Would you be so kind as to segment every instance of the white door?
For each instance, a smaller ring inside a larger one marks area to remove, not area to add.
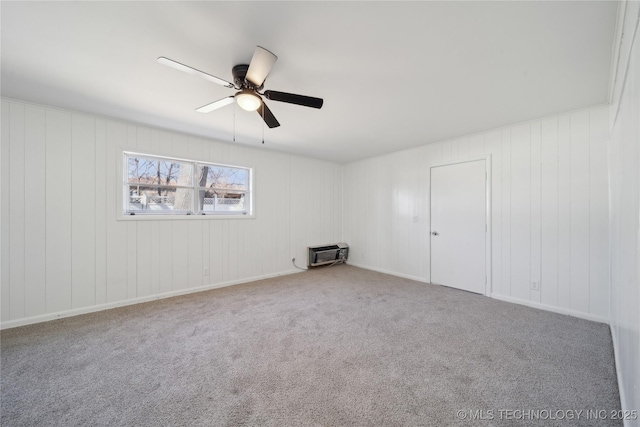
[[[431,168],[431,282],[483,294],[485,289],[486,190],[485,159]]]

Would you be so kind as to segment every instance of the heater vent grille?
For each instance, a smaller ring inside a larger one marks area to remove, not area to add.
[[[308,267],[315,267],[319,266],[346,262],[348,255],[348,247],[344,242],[335,244],[312,246],[308,247]]]

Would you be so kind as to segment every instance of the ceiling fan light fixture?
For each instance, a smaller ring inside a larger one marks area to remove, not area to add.
[[[210,103],[196,109],[200,113],[208,113],[236,102],[244,111],[256,111],[264,123],[270,128],[280,127],[280,124],[263,100],[263,96],[267,99],[297,105],[320,109],[323,104],[323,99],[289,93],[267,90],[261,93],[266,79],[277,59],[275,55],[263,47],[257,46],[250,64],[238,64],[232,67],[233,84],[227,81],[165,57],[159,57],[157,61],[162,64],[186,73],[197,75],[210,81],[235,90],[235,94]]]
[[[258,109],[262,103],[262,99],[251,90],[246,89],[236,93],[235,97],[237,104],[243,109],[247,111],[254,111]]]

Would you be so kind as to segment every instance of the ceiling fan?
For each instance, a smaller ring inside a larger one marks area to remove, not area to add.
[[[275,55],[263,47],[257,46],[249,65],[243,64],[232,67],[233,83],[227,81],[165,57],[158,57],[157,62],[187,73],[197,75],[207,80],[236,90],[235,95],[220,99],[196,109],[199,113],[207,113],[231,104],[235,101],[243,109],[247,111],[257,111],[269,128],[281,126],[262,98],[283,102],[320,109],[324,99],[282,92],[268,90],[260,92],[263,88],[265,79],[271,70],[277,59]]]

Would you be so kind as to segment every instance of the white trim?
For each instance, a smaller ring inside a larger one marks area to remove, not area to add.
[[[509,129],[515,127],[542,121],[589,111],[610,106],[609,102],[604,102],[590,106],[578,108],[571,110],[526,120],[519,122],[494,128],[475,131],[471,133],[454,136],[443,140],[424,141],[415,146],[405,148],[358,159],[356,159],[338,164],[345,165],[355,164],[377,158],[387,156],[390,154],[397,154],[434,144],[443,144],[476,136],[480,136],[495,132]]]
[[[548,305],[494,293],[488,295],[488,297],[498,300],[510,303],[527,306],[532,308],[570,316],[609,325],[609,319],[604,317],[590,314],[568,309]],[[436,286],[442,286],[437,284],[431,283],[426,279],[415,276],[408,275],[387,270],[371,267],[357,263],[347,262],[352,266],[412,280]],[[616,352],[616,367],[619,366]],[[618,380],[620,384],[620,375],[618,372]],[[614,352],[616,341],[614,337]]]
[[[614,85],[613,96],[611,102],[614,111],[612,116],[610,116],[610,130],[613,130],[618,118],[620,106],[620,100],[627,82],[628,72],[631,62],[631,56],[636,38],[637,31],[640,24],[640,8],[638,8],[638,14],[635,18],[635,21],[632,28],[625,33],[624,23],[626,16],[627,9],[625,0],[625,7],[622,12],[622,17],[618,19],[622,19],[620,40],[616,39],[615,41],[619,43],[618,50],[621,50],[626,35],[627,40],[630,40],[628,51],[624,53],[627,59],[623,70],[616,69],[616,84]],[[618,74],[619,72],[623,73],[618,78]],[[617,92],[620,96],[616,97]]]
[[[429,163],[429,168],[444,166],[458,164],[490,159],[491,155],[490,153],[485,155],[471,156],[459,158],[452,160],[433,163]]]
[[[186,163],[190,163],[213,166],[218,166],[230,168],[251,170],[252,167],[226,164],[222,163],[218,163],[200,160],[189,159],[178,157],[173,157],[169,156],[144,153],[123,149],[122,153],[126,155],[133,156],[142,157],[151,160],[161,159],[168,160],[177,161]]]
[[[173,291],[125,300],[58,312],[13,320],[7,321],[0,323],[0,330],[8,329],[17,327],[85,314],[131,305],[199,292],[241,284],[270,278],[299,273],[299,270],[287,270],[282,272],[251,277],[247,278],[213,284],[206,285],[198,287]]]
[[[618,345],[618,337],[616,331],[617,329],[610,323],[610,330],[612,339],[616,372],[617,379],[622,411],[631,411],[637,408],[626,408],[625,405],[626,401],[625,389],[623,386],[623,382],[622,373],[620,367],[621,366]],[[623,425],[626,427],[632,427],[631,423],[637,421],[624,418]]]
[[[485,169],[486,171],[486,228],[485,255],[486,269],[485,267],[486,280],[485,291],[486,295],[490,295],[492,291],[492,232],[492,222],[493,222],[491,201],[492,199],[492,157],[490,153],[486,157]]]
[[[626,6],[626,0],[621,0],[618,4],[617,16],[615,32],[612,49],[613,49],[613,54],[611,59],[608,98],[608,102],[612,104],[616,87],[617,77],[620,59],[620,50],[621,46]]]
[[[174,220],[217,220],[224,219],[228,220],[255,219],[256,217],[255,212],[254,214],[238,215],[210,214],[203,215],[199,214],[193,214],[189,215],[187,214],[177,215],[155,214],[145,214],[125,215],[123,214],[115,219],[119,221],[151,221]]]
[[[609,319],[600,316],[568,309],[548,305],[536,302],[494,293],[489,297],[499,300],[526,306],[547,311],[579,318],[606,324],[609,325]]]
[[[430,284],[429,280],[421,277],[409,275],[388,270],[373,267],[348,261],[347,260],[347,264],[356,267],[377,272],[403,278],[420,282]]]
[[[429,165],[429,196],[427,201],[429,214],[429,252],[430,256],[429,265],[429,282],[431,282],[431,270],[432,266],[431,259],[432,254],[431,241],[431,223],[432,219],[431,212],[431,171],[434,167],[438,167],[478,161],[485,161],[485,209],[485,222],[486,226],[485,233],[485,290],[484,295],[489,296],[492,291],[492,220],[491,197],[491,169],[491,154],[474,156],[443,162],[433,163]]]
[[[221,219],[256,219],[254,190],[255,168],[252,166],[241,166],[175,157],[130,151],[126,149],[120,149],[121,159],[117,166],[117,171],[120,178],[117,188],[117,200],[116,205],[117,211],[116,220],[120,221],[161,220],[184,220]],[[124,165],[127,163],[127,157],[137,157],[149,159],[157,159],[172,160],[192,165],[191,186],[177,186],[177,187],[189,189],[194,191],[193,196],[197,194],[198,187],[195,186],[195,167],[198,165],[208,165],[216,167],[218,166],[226,168],[241,169],[248,171],[248,190],[244,191],[248,196],[249,211],[245,213],[229,214],[221,213],[202,214],[196,212],[194,196],[191,199],[191,213],[184,212],[179,214],[166,214],[161,212],[155,213],[140,212],[132,214],[125,213],[125,197],[124,185],[128,182],[127,171]]]

